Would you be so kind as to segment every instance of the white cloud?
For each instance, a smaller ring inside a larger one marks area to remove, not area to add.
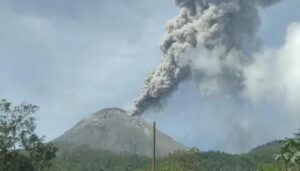
[[[266,51],[256,55],[256,64],[249,66],[246,70],[246,75],[244,95],[249,98],[254,102],[258,103],[265,100],[269,101],[276,100],[280,100],[287,110],[287,113],[294,117],[295,115],[299,120],[300,116],[300,48],[300,23],[294,23],[289,26],[286,37],[284,45],[278,49],[270,49]]]

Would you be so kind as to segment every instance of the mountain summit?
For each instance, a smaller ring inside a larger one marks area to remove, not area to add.
[[[88,117],[82,120],[72,128],[64,133],[63,135],[54,140],[55,143],[60,144],[67,144],[76,145],[83,146],[81,145],[87,146],[92,149],[99,149],[109,151],[116,153],[123,153],[123,152],[141,155],[146,156],[151,156],[152,152],[152,125],[148,123],[142,119],[137,117],[132,117],[124,110],[117,108],[107,108],[95,113]],[[176,150],[187,150],[187,147],[175,141],[170,137],[157,130],[156,135],[157,156],[165,156],[172,152]]]

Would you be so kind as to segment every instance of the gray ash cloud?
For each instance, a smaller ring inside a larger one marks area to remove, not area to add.
[[[278,1],[279,0],[176,0],[175,3],[180,9],[179,15],[169,21],[166,27],[165,33],[160,45],[162,53],[162,61],[155,71],[150,72],[146,77],[142,91],[135,101],[135,108],[131,115],[139,115],[148,108],[156,104],[171,93],[182,80],[186,78],[191,78],[195,80],[199,87],[200,91],[206,95],[211,93],[222,92],[236,95],[243,87],[244,76],[243,71],[245,67],[253,62],[252,54],[260,49],[260,40],[257,34],[260,24],[259,7],[266,7]]]

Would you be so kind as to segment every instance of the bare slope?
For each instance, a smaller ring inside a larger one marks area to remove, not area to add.
[[[140,118],[134,117],[129,116],[127,112],[121,109],[117,108],[107,108],[93,114],[89,117],[81,121],[72,128],[56,139],[54,142],[60,144],[69,144],[83,146],[81,145],[86,145],[92,149],[98,149],[105,150],[117,153],[127,152],[129,153],[147,156],[150,156],[152,151],[151,147],[152,139],[152,125],[151,125]],[[186,147],[179,143],[175,141],[170,137],[164,134],[157,130],[157,156],[165,156],[169,153],[179,149],[187,149]]]

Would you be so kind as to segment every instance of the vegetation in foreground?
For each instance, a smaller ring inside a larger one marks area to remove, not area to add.
[[[300,162],[299,154],[300,148],[299,134],[296,134],[295,138],[288,139],[281,141],[274,141],[254,149],[247,154],[234,155],[216,151],[202,152],[195,148],[188,151],[177,151],[166,157],[157,160],[157,170],[160,171],[235,171],[298,171]],[[90,150],[87,146],[76,147],[72,147],[72,145],[65,145],[69,148],[62,147],[57,157],[53,161],[53,166],[45,170],[48,171],[147,171],[151,170],[151,160],[150,158],[129,154],[114,154],[110,152],[98,150]]]
[[[164,158],[157,159],[157,171],[194,171],[199,170],[208,171],[249,171],[256,170],[261,171],[274,170],[282,170],[283,166],[284,166],[282,162],[278,162],[274,160],[274,155],[280,152],[280,141],[276,141],[257,148],[246,154],[238,155],[233,155],[220,152],[216,152],[212,151],[208,152],[201,152],[197,149],[194,148],[188,151],[177,151]],[[96,150],[91,150],[84,146],[59,152],[57,158],[54,159],[51,167],[45,170],[48,171],[147,171],[151,170],[151,159],[146,157],[141,157],[136,155],[126,154],[119,154],[119,155],[104,151]]]
[[[52,144],[43,144],[43,138],[38,137],[34,132],[36,127],[35,122],[33,115],[38,109],[38,107],[34,105],[28,104],[22,104],[18,106],[14,106],[9,102],[5,100],[1,100],[0,103],[0,171],[38,171],[51,166],[49,161],[55,157],[55,153],[58,149]]]

